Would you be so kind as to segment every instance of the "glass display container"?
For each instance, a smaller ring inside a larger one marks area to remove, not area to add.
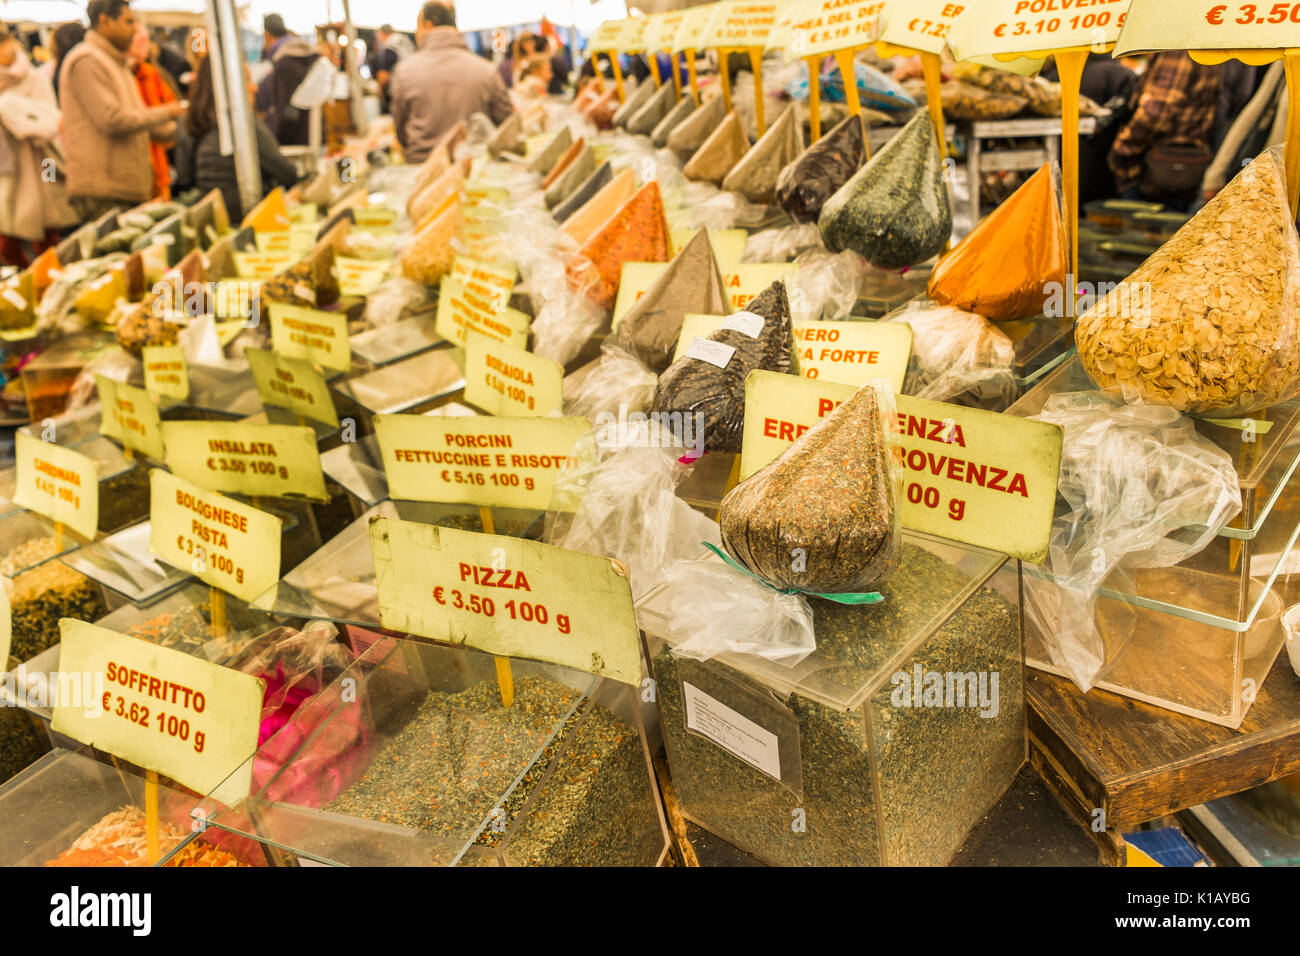
[[[449,345],[434,329],[435,314],[431,311],[350,336],[350,342],[353,355],[377,368],[440,346]]]
[[[418,412],[458,398],[464,387],[464,374],[452,353],[459,350],[439,348],[417,354],[333,386],[340,415],[354,418],[367,429],[372,415],[378,413]]]
[[[74,383],[80,374],[91,362],[118,347],[111,333],[80,332],[65,337],[47,349],[22,368],[21,376],[30,418],[36,424],[65,412]]]

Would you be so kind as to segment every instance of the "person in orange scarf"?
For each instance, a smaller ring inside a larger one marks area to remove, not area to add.
[[[149,61],[150,41],[145,27],[141,24],[137,28],[128,52],[128,57],[142,98],[146,107],[152,107],[176,101],[176,97],[172,89],[156,67]],[[153,198],[170,199],[170,189],[171,177],[167,151],[173,144],[169,143],[150,142],[150,151],[154,177]]]

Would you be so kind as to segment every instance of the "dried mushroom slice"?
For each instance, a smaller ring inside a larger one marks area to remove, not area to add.
[[[939,149],[928,114],[921,110],[894,138],[825,203],[819,218],[819,228],[827,248],[834,252],[852,250],[880,269],[897,269],[915,265],[940,253],[952,234],[952,217]]]
[[[621,319],[611,339],[612,343],[635,356],[656,372],[662,372],[670,365],[686,313],[725,315],[728,311],[728,297],[706,229],[701,228],[675,257],[645,293]]]
[[[758,204],[770,204],[775,198],[777,181],[782,170],[797,158],[803,150],[802,125],[798,122],[794,105],[790,104],[766,132],[741,159],[722,181],[722,188],[742,195],[751,202]]]
[[[668,260],[668,231],[662,199],[657,182],[652,181],[646,184],[582,245],[566,270],[571,285],[577,288],[588,287],[587,296],[606,310],[612,308],[618,288],[623,263],[628,261],[649,262],[663,262]]]
[[[791,217],[800,222],[816,222],[825,202],[853,176],[867,160],[864,124],[860,117],[848,116],[781,171],[776,184],[777,202]]]
[[[1077,320],[1076,342],[1083,367],[1099,386],[1126,399],[1171,406],[1185,412],[1236,415],[1252,412],[1294,398],[1300,391],[1300,246],[1287,195],[1281,145],[1264,152],[1120,285]]]
[[[876,391],[869,385],[863,387],[790,446],[777,459],[740,484],[723,498],[718,517],[723,546],[738,562],[775,587],[821,593],[865,592],[890,571],[898,554],[899,537],[892,466],[883,417]]]

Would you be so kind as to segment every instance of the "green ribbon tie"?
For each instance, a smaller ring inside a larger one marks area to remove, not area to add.
[[[777,588],[736,561],[716,546],[706,542],[700,543],[732,568],[751,578],[764,586],[783,594],[796,595],[806,594],[821,599],[845,605],[869,605],[882,603],[885,598],[878,592],[846,593],[825,593],[801,590],[794,588],[785,589]]]

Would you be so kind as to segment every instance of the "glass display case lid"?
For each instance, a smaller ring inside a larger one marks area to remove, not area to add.
[[[43,517],[23,510],[18,510],[0,518],[0,574],[11,578],[74,551],[87,542],[66,527],[60,536],[54,524]]]
[[[425,403],[448,397],[462,390],[464,386],[464,373],[451,354],[452,350],[443,348],[430,350],[372,371],[334,386],[339,393],[372,413],[396,413],[408,410]]]
[[[388,497],[386,475],[382,467],[381,454],[376,437],[371,433],[354,442],[347,442],[321,453],[320,457],[322,470],[326,477],[343,487],[348,493],[368,507],[372,506]]]
[[[353,354],[377,367],[386,365],[394,361],[446,344],[446,340],[436,333],[434,326],[434,313],[428,312],[350,336],[350,341]]]
[[[63,563],[135,604],[147,604],[184,585],[192,576],[154,558],[148,549],[152,523],[146,520],[93,543],[64,558]]]

